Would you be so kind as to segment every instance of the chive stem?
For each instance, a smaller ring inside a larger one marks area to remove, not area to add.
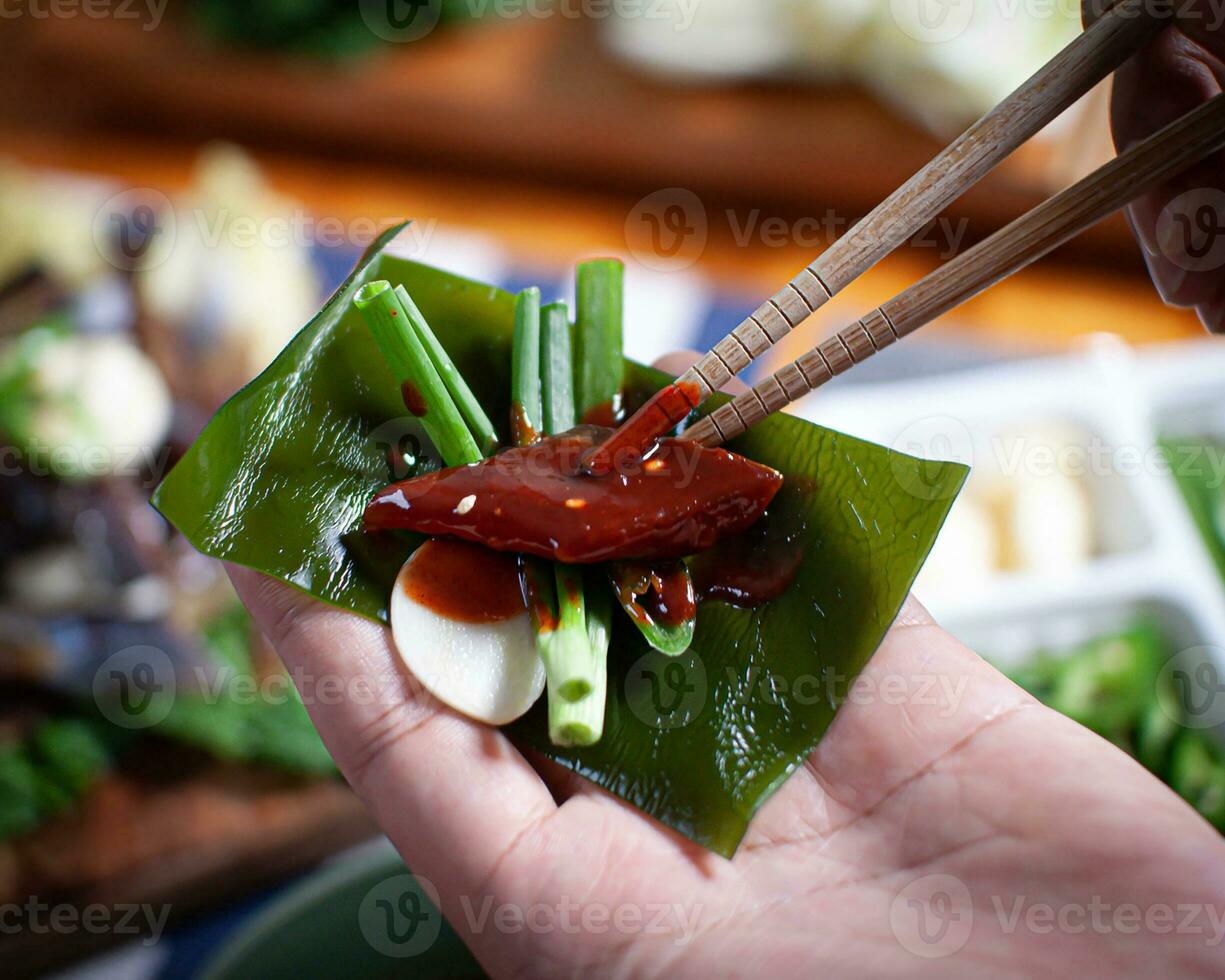
[[[594,411],[608,407],[610,416],[618,409],[624,380],[623,339],[623,297],[624,265],[617,259],[600,259],[581,263],[577,268],[576,278],[575,373],[575,396],[577,416],[581,420]]]
[[[410,323],[418,338],[429,356],[430,361],[441,378],[483,456],[492,455],[498,446],[498,438],[493,425],[463,377],[441,344],[403,285],[397,285],[394,292],[408,314]]]
[[[541,313],[540,290],[534,286],[522,291],[516,299],[515,327],[513,336],[511,430],[516,446],[530,445],[543,430],[543,413],[541,387]]]
[[[547,435],[558,435],[574,427],[576,414],[574,398],[571,332],[566,303],[551,303],[541,309],[541,387],[544,416],[544,430]]]
[[[549,699],[549,727],[551,740],[557,745],[582,747],[596,744],[602,738],[607,694],[607,670],[606,661],[611,632],[611,602],[607,590],[595,579],[585,583],[585,640],[581,653],[589,666],[588,675],[591,686],[586,695],[577,701],[566,701],[560,698]]]
[[[428,409],[419,421],[447,466],[454,466],[478,462],[484,456],[411,322],[413,314],[420,319],[420,313],[410,301],[411,309],[385,279],[364,284],[355,295],[354,304],[361,312],[385,360],[399,383],[412,385]]]
[[[577,407],[580,419],[592,414],[614,416],[619,406],[624,377],[624,363],[622,350],[624,269],[622,263],[614,259],[600,259],[579,264],[577,271],[576,293],[577,301],[575,334]],[[653,573],[663,569],[650,569],[644,577],[640,566],[630,563],[613,563],[608,570],[620,604],[653,649],[670,656],[680,655],[690,646],[694,632],[694,619],[672,625],[657,624],[646,614],[631,586],[641,578],[649,591],[651,582],[664,577]],[[688,569],[682,564],[667,569],[667,575],[689,579]],[[693,592],[690,580],[687,591]]]
[[[593,687],[587,667],[581,663],[581,655],[586,646],[586,612],[581,569],[561,564],[554,564],[554,572],[559,611],[558,635],[574,639],[577,643],[572,653],[579,656],[565,658],[558,673],[557,691],[563,700],[570,702],[577,701],[589,694]]]
[[[603,591],[596,587],[596,601],[589,606],[583,572],[579,567],[548,563],[528,557],[524,559],[523,573],[539,651],[546,669],[550,740],[561,746],[594,745],[602,735],[607,683],[605,663],[608,646],[607,616],[599,608]],[[539,289],[526,289],[517,297],[512,360],[512,427],[517,445],[530,445],[539,434],[556,435],[573,427],[575,423],[571,331],[566,304],[556,303],[541,307]]]

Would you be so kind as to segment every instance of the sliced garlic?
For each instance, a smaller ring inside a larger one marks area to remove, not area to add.
[[[403,566],[393,589],[389,610],[394,641],[407,667],[426,689],[441,701],[469,717],[493,725],[507,724],[525,713],[542,694],[545,684],[545,674],[526,607],[521,614],[492,623],[474,623],[454,620],[413,599],[404,588],[409,567],[426,549],[419,549]]]

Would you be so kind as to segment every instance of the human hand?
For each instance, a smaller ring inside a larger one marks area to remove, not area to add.
[[[458,715],[431,697],[408,673],[385,628],[323,605],[248,569],[231,568],[234,585],[295,676],[361,678],[377,697],[308,702],[310,714],[343,773],[415,873],[436,886],[444,913],[488,971],[497,976],[610,975],[644,976],[807,975],[1056,975],[1219,976],[1225,960],[1219,929],[1225,929],[1225,844],[1209,825],[1135,762],[1100,738],[1042,706],[938,627],[918,604],[910,601],[862,674],[859,690],[880,693],[846,702],[817,749],[758,813],[734,860],[714,856],[610,795],[541,758],[522,754],[499,732]],[[1116,915],[1126,907],[1173,910],[1170,928],[1131,926]],[[1200,935],[1177,930],[1181,908],[1195,908]],[[1029,914],[1068,910],[1067,927],[1043,925]],[[498,926],[505,908],[529,923],[515,930]]]
[[[1126,211],[1156,287],[1164,300],[1173,306],[1194,307],[1205,327],[1214,333],[1225,332],[1225,154],[1216,153],[1131,204]],[[1179,0],[1174,5],[1162,3],[1162,9],[1175,8],[1178,22],[1165,29],[1145,48],[1115,72],[1111,116],[1114,143],[1120,152],[1180,117],[1222,91],[1225,70],[1225,10],[1218,0]],[[1108,5],[1104,0],[1083,0],[1082,9],[1086,26]]]

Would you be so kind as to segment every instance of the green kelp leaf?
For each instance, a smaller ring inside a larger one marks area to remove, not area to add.
[[[154,504],[202,553],[264,571],[338,606],[385,621],[391,585],[403,561],[419,542],[414,536],[373,538],[359,533],[362,512],[376,488],[439,464],[420,424],[403,406],[398,387],[359,314],[352,307],[352,295],[367,281],[385,277],[379,269],[393,269],[396,283],[403,281],[492,418],[508,416],[509,334],[501,335],[513,315],[513,297],[494,288],[443,275],[384,254],[383,249],[399,229],[391,229],[377,241],[348,280],[264,372],[229,400],[155,493]],[[401,268],[419,273],[411,285],[402,277]]]
[[[778,600],[750,612],[714,602],[701,605],[693,646],[679,658],[653,652],[628,618],[615,616],[604,739],[591,749],[560,749],[549,744],[545,700],[508,730],[511,737],[591,779],[662,822],[723,855],[733,853],[753,813],[815,746],[857,675],[895,617],[968,471],[958,464],[923,461],[781,414],[758,425],[730,447],[782,471],[787,481],[771,509],[771,520],[787,530],[805,554],[794,587]],[[393,471],[387,460],[388,433],[402,437],[425,466],[431,454],[350,300],[361,283],[382,278],[404,285],[494,421],[507,420],[514,296],[395,256],[385,250],[392,232],[377,243],[349,280],[264,373],[225,405],[156,493],[155,504],[202,552],[261,570],[346,609],[383,620],[395,571],[416,543],[413,539],[376,540],[360,534],[360,516],[372,492],[407,470]],[[668,377],[627,361],[627,390],[656,390]]]

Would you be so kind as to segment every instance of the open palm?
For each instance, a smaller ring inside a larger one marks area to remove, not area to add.
[[[1225,975],[1225,844],[1212,828],[1146,771],[1104,740],[1042,706],[933,623],[916,603],[909,604],[864,672],[874,691],[891,677],[943,679],[941,698],[858,698],[844,705],[820,746],[757,815],[734,860],[715,856],[591,785],[538,758],[526,758],[497,731],[457,715],[431,697],[405,670],[387,630],[248,571],[232,569],[237,588],[297,679],[345,683],[345,696],[306,695],[308,709],[337,763],[414,872],[436,887],[446,916],[492,975],[726,976],[731,975],[1208,976]]]

